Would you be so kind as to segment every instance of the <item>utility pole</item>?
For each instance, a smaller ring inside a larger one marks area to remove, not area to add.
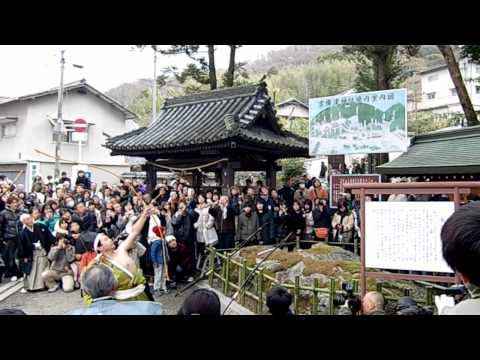
[[[56,140],[55,155],[55,170],[54,175],[55,179],[60,178],[60,154],[61,138],[63,134],[64,130],[64,126],[62,116],[63,94],[63,87],[64,67],[65,61],[64,56],[65,50],[61,50],[61,55],[60,66],[61,64],[60,73],[60,84],[58,92],[58,103],[57,101],[58,106],[57,121],[55,127],[54,132]]]
[[[152,123],[154,122],[156,118],[157,102],[157,80],[156,71],[157,53],[157,49],[156,45],[153,45],[152,47],[154,51],[154,70],[153,83],[153,87],[152,102],[153,100],[152,107]]]

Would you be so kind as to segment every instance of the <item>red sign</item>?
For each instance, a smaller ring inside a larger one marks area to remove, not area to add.
[[[363,175],[365,174],[352,174],[350,175],[330,175],[330,207],[334,207],[336,208],[338,201],[342,196],[345,191],[344,184],[367,183],[381,183],[381,175],[373,174]]]
[[[86,120],[79,118],[80,119],[76,119],[73,124],[74,131],[77,132],[83,133],[87,132],[87,126],[88,128],[87,122]]]

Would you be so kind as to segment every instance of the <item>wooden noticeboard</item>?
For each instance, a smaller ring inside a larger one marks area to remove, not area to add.
[[[457,282],[456,276],[444,276],[422,275],[395,273],[389,273],[378,271],[367,271],[366,250],[369,245],[367,235],[373,236],[366,231],[366,224],[368,227],[368,217],[366,217],[366,196],[386,194],[402,194],[431,195],[444,194],[453,195],[454,209],[460,207],[460,196],[463,194],[469,194],[475,189],[480,189],[480,182],[425,182],[421,183],[379,183],[347,184],[344,186],[345,190],[350,190],[354,194],[360,197],[361,215],[361,247],[360,251],[361,261],[361,283],[362,295],[365,295],[367,288],[367,277],[379,279],[392,280],[411,280],[452,283]],[[438,254],[433,254],[437,259],[427,259],[429,263],[435,263],[439,266],[438,270],[446,270],[448,273],[448,268],[444,267],[442,268],[438,259]],[[447,208],[437,216],[448,216],[448,205],[439,205]],[[408,270],[404,268],[402,269],[389,269],[392,270]],[[424,210],[428,210],[429,206],[424,206]],[[432,202],[432,204],[440,204],[440,202]],[[431,234],[438,239],[437,234]],[[388,205],[383,206],[388,210]],[[371,210],[368,215],[372,215]],[[420,248],[424,245],[420,243]]]
[[[331,175],[330,178],[329,188],[330,188],[330,208],[336,208],[338,200],[343,196],[340,195],[346,191],[344,185],[349,184],[377,183],[381,183],[381,175],[375,174],[340,174],[336,175]]]

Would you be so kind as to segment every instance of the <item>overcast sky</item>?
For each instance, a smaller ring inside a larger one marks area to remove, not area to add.
[[[136,49],[132,51],[132,46],[126,45],[0,45],[0,96],[16,97],[58,86],[60,74],[59,68],[60,52],[64,48],[66,61],[65,74],[65,83],[85,78],[89,84],[101,91],[106,91],[123,83],[134,81],[141,78],[153,78],[153,51],[149,48],[142,51]],[[289,45],[246,45],[237,50],[238,61],[252,61],[273,50],[284,48]],[[177,56],[167,56],[159,55],[157,69],[169,66],[176,66],[181,69],[188,61],[187,57]],[[216,55],[216,62],[217,68],[227,68],[229,51],[227,46],[219,45]],[[72,63],[83,65],[84,69],[73,68]]]

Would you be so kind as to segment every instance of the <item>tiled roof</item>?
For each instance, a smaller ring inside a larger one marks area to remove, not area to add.
[[[65,84],[64,85],[64,92],[72,91],[83,88],[89,91],[100,98],[113,106],[119,110],[124,114],[126,119],[135,119],[139,117],[136,114],[129,110],[118,102],[105,94],[96,89],[87,83],[85,79],[82,79],[77,81]],[[4,101],[0,96],[0,104],[4,104],[34,99],[40,97],[54,94],[58,93],[58,86],[47,90],[14,98],[8,98]]]
[[[377,167],[376,169],[380,174],[393,175],[427,175],[436,174],[440,175],[449,174],[468,174],[480,172],[480,126],[471,127],[441,132],[432,132],[414,137],[408,151],[389,163]]]
[[[307,109],[310,107],[306,104],[300,101],[295,98],[290,98],[286,100],[277,104],[276,103],[276,107],[281,107],[287,105],[294,104],[298,104],[302,106]]]
[[[176,148],[197,146],[217,143],[228,139],[239,138],[255,144],[300,150],[308,153],[308,140],[280,130],[278,126],[266,88],[266,83],[256,85],[251,85],[217,90],[167,99],[163,108],[155,121],[149,127],[140,129],[108,139],[106,146],[118,153],[136,151],[165,151]]]

